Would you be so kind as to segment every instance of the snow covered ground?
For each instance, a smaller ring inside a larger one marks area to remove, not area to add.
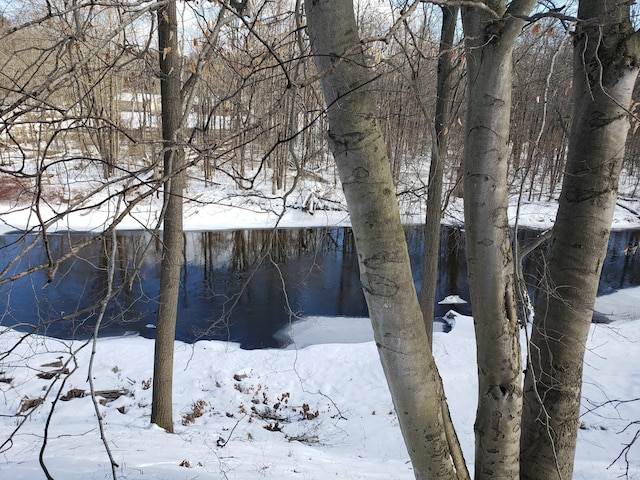
[[[272,194],[270,178],[262,178],[249,190],[242,190],[227,176],[220,174],[209,185],[197,179],[201,172],[194,170],[185,193],[184,229],[195,231],[245,228],[268,228],[275,225],[282,227],[341,226],[350,224],[343,193],[339,184],[327,179],[335,177],[335,173],[329,171],[299,180],[296,190],[287,194],[282,191]],[[101,231],[112,223],[113,218],[131,204],[131,211],[117,225],[118,229],[126,230],[157,227],[163,200],[155,193],[147,195],[146,187],[140,186],[122,195],[129,180],[127,176],[106,185],[95,179],[101,177],[101,172],[91,165],[81,167],[73,164],[66,169],[60,169],[48,179],[47,190],[49,197],[40,203],[38,215],[49,223],[48,230]],[[518,217],[518,226],[546,230],[553,224],[557,207],[557,201],[520,201],[514,196],[509,206],[509,217],[513,225]],[[34,207],[19,201],[27,200],[24,195],[15,202],[0,202],[0,233],[39,227],[39,222]],[[619,200],[612,225],[614,229],[640,229],[640,198]],[[399,198],[403,221],[407,223],[422,223],[424,219],[424,198],[410,193]],[[445,212],[444,223],[458,225],[463,223],[462,199],[451,198]],[[408,172],[401,189],[409,192],[420,188],[420,184],[414,185],[416,178],[426,178],[426,172]]]
[[[366,319],[315,319],[292,334],[297,347],[284,350],[241,350],[237,345],[209,340],[190,345],[176,342],[174,413],[177,433],[170,435],[150,425],[151,391],[149,387],[153,362],[153,341],[141,338],[104,338],[97,341],[92,373],[88,373],[91,347],[42,337],[28,337],[2,360],[3,377],[13,381],[2,384],[3,400],[0,404],[2,441],[6,440],[22,418],[13,416],[22,409],[25,423],[0,453],[0,479],[33,480],[44,478],[38,459],[40,454],[52,478],[68,480],[110,478],[110,464],[101,440],[87,381],[88,374],[94,379],[96,390],[107,396],[98,407],[120,479],[250,479],[257,478],[292,479],[413,479],[413,475],[372,338],[371,329]],[[640,478],[640,445],[633,445],[624,458],[614,461],[636,434],[640,417],[640,348],[640,321],[621,320],[608,325],[593,325],[589,339],[584,377],[583,407],[575,473],[575,479],[615,479],[627,472],[629,478]],[[467,460],[472,465],[476,378],[473,326],[470,317],[457,316],[455,329],[449,334],[436,333],[434,350]],[[15,346],[21,334],[6,329],[0,336],[0,352]],[[621,311],[638,310],[638,301],[629,306],[612,295],[607,302]],[[37,377],[39,373],[69,368],[72,373],[49,379]],[[28,401],[40,398],[50,392],[40,407],[28,409]],[[48,423],[48,443],[43,451],[43,430]],[[52,403],[58,392],[62,395],[49,419]],[[640,296],[638,287],[626,299]],[[351,326],[345,334],[340,327],[346,322]],[[122,394],[115,400],[113,390]]]
[[[288,349],[246,351],[231,343],[204,340],[193,345],[176,342],[174,405],[175,434],[170,435],[150,424],[153,341],[137,337],[100,338],[90,372],[92,346],[41,337],[24,337],[14,330],[0,330],[0,460],[0,479],[33,480],[45,478],[40,461],[52,477],[61,480],[110,478],[111,469],[106,449],[101,441],[96,409],[103,420],[105,438],[122,479],[344,479],[413,479],[413,475],[375,348],[368,319],[307,318],[280,333],[294,340]],[[610,324],[592,325],[585,363],[582,415],[574,479],[640,478],[640,441],[625,450],[638,434],[640,417],[640,287],[599,298],[595,309],[617,320]],[[238,195],[227,185],[206,188],[190,185],[185,213],[185,228],[192,230],[281,226],[348,225],[349,220],[345,210],[322,210],[327,201],[343,202],[339,188],[311,181],[287,201],[264,194],[257,196]],[[476,404],[475,343],[471,318],[457,315],[453,332],[435,334],[434,350],[469,467],[473,468],[473,426]],[[62,217],[52,228],[100,231],[119,207],[115,200]],[[544,229],[552,225],[556,204],[530,201],[520,206],[520,225]],[[151,197],[137,204],[117,228],[128,229],[155,225],[160,200]],[[0,232],[36,226],[32,208],[6,204],[0,208]],[[640,228],[636,200],[617,208],[613,228]],[[452,202],[445,221],[454,223],[462,221],[461,203]],[[48,203],[40,213],[52,215],[65,209],[69,202]],[[94,380],[98,403],[95,407],[89,394],[88,377]],[[308,198],[314,198],[312,214],[300,208]],[[515,200],[509,211],[515,216]],[[422,218],[414,213],[407,220]]]

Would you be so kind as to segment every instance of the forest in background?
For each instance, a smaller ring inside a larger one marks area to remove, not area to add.
[[[86,207],[91,198],[66,198],[70,193],[48,184],[47,179],[63,171],[69,172],[69,184],[81,169],[107,185],[122,183],[124,192],[162,189],[162,146],[160,128],[160,88],[155,13],[150,2],[27,2],[5,8],[0,23],[0,119],[0,174],[4,183],[3,200],[62,197],[65,201]],[[190,178],[213,186],[217,175],[233,178],[241,190],[249,190],[257,182],[270,182],[273,195],[284,195],[303,177],[336,182],[326,136],[326,120],[308,40],[293,2],[253,2],[243,17],[215,2],[181,2],[180,56],[182,81],[184,140]],[[398,194],[410,203],[426,194],[426,178],[434,132],[433,125],[441,8],[424,2],[407,18],[402,17],[402,3],[360,2],[356,16],[374,79],[378,119],[383,130]],[[525,26],[515,46],[509,180],[514,195],[521,190],[526,201],[557,198],[561,183],[571,121],[571,26],[567,21],[545,18]],[[461,170],[465,108],[465,53],[458,32],[453,52],[455,89],[444,187],[445,195],[461,195]],[[622,193],[634,197],[640,189],[640,151],[635,120],[625,153]]]

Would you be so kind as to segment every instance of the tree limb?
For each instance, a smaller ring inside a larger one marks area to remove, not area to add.
[[[490,14],[495,20],[502,18],[495,10],[488,6],[485,2],[476,0],[431,0],[427,3],[430,3],[441,6],[456,7],[469,8],[473,8],[481,10]]]

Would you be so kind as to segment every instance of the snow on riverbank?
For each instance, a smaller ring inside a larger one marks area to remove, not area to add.
[[[170,435],[150,425],[151,379],[153,364],[153,341],[137,337],[100,338],[92,372],[88,372],[91,346],[76,351],[81,345],[43,337],[29,337],[20,342],[21,334],[11,330],[0,331],[0,393],[0,444],[0,479],[33,480],[45,478],[38,460],[39,454],[53,478],[64,480],[110,477],[110,466],[100,435],[86,377],[94,378],[107,442],[119,467],[115,468],[121,479],[250,479],[257,478],[326,480],[330,478],[410,480],[413,476],[367,319],[311,318],[282,333],[294,337],[289,349],[244,351],[230,342],[204,341],[191,345],[176,342],[174,405],[175,435]],[[638,430],[640,399],[640,356],[639,287],[599,298],[595,309],[618,321],[591,326],[584,375],[582,428],[579,433],[575,479],[614,479],[627,473],[630,478],[640,478],[640,444],[633,445],[622,459],[615,461]],[[190,186],[185,211],[185,229],[192,230],[245,228],[330,226],[350,224],[347,212],[343,209],[303,211],[301,199],[311,196],[342,204],[340,188],[309,184],[283,214],[283,200],[266,194],[238,196],[230,187],[222,185],[207,189]],[[476,400],[475,343],[471,318],[458,315],[451,334],[435,333],[434,350],[468,465],[473,466],[473,428]],[[52,230],[102,231],[120,206],[114,201],[106,201],[98,206],[74,212],[57,221]],[[524,202],[519,208],[519,226],[543,229],[551,227],[557,204],[545,202]],[[117,228],[138,229],[156,226],[161,202],[155,196],[138,203]],[[38,225],[31,207],[0,206],[0,232],[27,229]],[[640,219],[629,210],[618,206],[612,226],[617,229],[640,228]],[[451,201],[445,221],[460,224],[462,217],[461,201]],[[49,219],[67,207],[65,203],[43,205],[40,213]],[[422,212],[404,217],[407,222],[422,221]],[[67,367],[71,373],[41,379]],[[513,220],[517,211],[515,199],[508,210]],[[51,406],[59,391],[60,398],[50,419]],[[44,449],[43,432],[48,424],[48,438]],[[23,417],[26,424],[12,434]],[[638,211],[638,201],[626,205]]]
[[[343,210],[316,210],[311,214],[298,208],[283,210],[276,200],[272,206],[263,198],[258,205],[249,199],[238,199],[228,203],[221,202],[203,203],[187,202],[185,208],[184,229],[192,231],[233,229],[246,228],[269,228],[277,225],[283,228],[333,226],[350,226],[349,214]],[[99,208],[72,213],[56,223],[51,230],[93,231],[98,232],[110,223],[114,210],[104,205]],[[557,207],[557,202],[532,202],[520,204],[518,226],[536,229],[546,229],[552,227]],[[138,206],[117,225],[120,230],[134,230],[144,228],[152,228],[156,225],[161,205],[155,200]],[[0,214],[0,233],[12,230],[25,230],[37,226],[36,217],[29,211],[18,211]],[[612,229],[629,229],[640,228],[640,218],[624,208],[617,206],[612,224]],[[446,224],[459,225],[463,224],[463,216],[461,200],[453,201],[447,212],[444,220]],[[514,199],[509,209],[512,226],[516,222],[517,203]],[[403,217],[406,223],[423,222],[423,214]],[[46,218],[53,218],[56,212],[45,207]]]
[[[185,193],[184,228],[192,231],[255,228],[269,228],[277,225],[284,228],[324,226],[344,226],[351,225],[340,186],[318,181],[301,180],[299,190],[285,198],[270,193],[268,185],[257,185],[253,191],[240,193],[235,185],[227,180],[223,185],[206,186],[193,180]],[[129,195],[126,203],[119,194],[109,199],[106,191],[92,196],[82,205],[69,209],[69,202],[60,200],[40,203],[39,214],[44,220],[57,219],[49,226],[49,231],[62,230],[99,232],[111,224],[112,220],[136,196]],[[520,201],[515,196],[509,204],[509,216],[512,226],[518,220],[518,226],[536,229],[549,229],[553,224],[557,207],[557,201]],[[127,215],[118,223],[117,228],[123,230],[134,230],[157,227],[163,200],[154,194],[136,202]],[[0,234],[8,231],[35,228],[40,224],[33,207],[4,202],[0,207]],[[612,229],[631,229],[640,228],[640,200],[620,200],[616,208],[612,225]],[[420,223],[424,221],[424,206],[421,202],[409,203],[400,198],[401,208],[404,223]],[[453,225],[461,225],[463,221],[462,199],[451,198],[442,222]],[[69,188],[68,197],[85,196],[88,186],[78,181],[64,183],[62,178],[60,188]]]
[[[205,340],[192,345],[176,342],[174,413],[177,433],[170,435],[150,425],[151,379],[153,360],[153,341],[137,337],[99,339],[92,375],[96,389],[109,398],[99,405],[107,440],[114,457],[120,478],[135,479],[326,479],[330,478],[410,480],[413,476],[373,341],[370,325],[365,319],[325,319],[335,329],[326,329],[322,318],[307,324],[302,337],[322,339],[323,344],[284,350],[242,350],[235,344]],[[30,337],[16,347],[2,362],[2,376],[13,380],[2,384],[3,400],[0,404],[1,441],[5,441],[18,423],[17,411],[30,417],[0,454],[0,477],[15,480],[36,480],[44,477],[38,462],[45,423],[57,390],[63,395],[51,417],[44,462],[52,477],[63,480],[110,477],[109,461],[101,443],[92,400],[86,395],[90,345],[76,353],[76,362],[65,364],[79,345],[43,337]],[[607,325],[593,325],[588,341],[584,377],[583,405],[574,479],[616,479],[627,470],[624,459],[613,462],[639,428],[629,423],[640,420],[640,400],[640,381],[637,366],[640,362],[640,321],[620,321]],[[472,465],[476,377],[472,318],[458,316],[452,333],[435,335],[434,350],[467,460]],[[640,477],[640,445],[634,445],[628,453],[630,479]],[[60,375],[67,383],[38,377],[39,373],[58,370],[59,360],[73,373]],[[7,352],[21,334],[7,329],[0,336],[0,351]],[[640,297],[640,287],[621,298],[614,294],[605,301],[619,305]],[[38,399],[53,385],[52,391],[37,409],[28,409],[26,399]],[[349,335],[341,335],[337,327],[350,322]]]

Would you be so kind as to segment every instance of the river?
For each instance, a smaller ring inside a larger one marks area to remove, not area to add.
[[[360,284],[353,236],[349,228],[307,228],[299,229],[186,232],[176,338],[186,342],[208,339],[235,341],[246,349],[284,346],[281,339],[273,338],[276,332],[301,316],[361,317],[368,315]],[[0,287],[1,325],[30,330],[36,326],[39,333],[61,338],[89,338],[98,316],[100,302],[108,291],[107,254],[113,247],[111,238],[92,243],[61,264],[51,283],[46,270],[37,271]],[[116,240],[116,267],[114,271],[114,293],[108,304],[100,331],[103,336],[139,334],[153,339],[159,282],[161,243],[151,232],[118,232]],[[626,245],[639,244],[640,230],[612,232],[601,279],[599,295],[640,284],[640,253],[624,252]],[[453,294],[469,301],[464,248],[464,233],[459,229],[443,226],[439,256],[440,272],[437,287],[438,300]],[[4,268],[17,258],[4,277],[48,262],[41,240],[27,250],[34,237],[18,233],[0,235],[0,268]],[[409,226],[406,233],[416,285],[420,288],[423,236],[423,226]],[[51,258],[61,258],[72,246],[91,239],[90,235],[66,232],[47,236]],[[534,297],[537,274],[545,263],[543,247],[524,261],[524,274]],[[434,317],[441,317],[452,307],[464,314],[471,314],[471,304],[437,305]],[[536,235],[535,231],[523,231],[520,236],[525,241]]]

